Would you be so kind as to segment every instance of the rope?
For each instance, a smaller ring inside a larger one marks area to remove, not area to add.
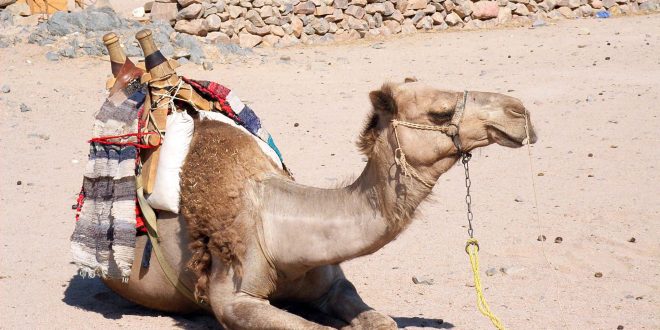
[[[479,247],[478,242],[474,237],[467,240],[465,249],[469,256],[471,266],[473,273],[474,282],[477,299],[477,307],[482,314],[490,319],[491,323],[499,330],[505,330],[504,326],[498,317],[493,314],[488,305],[485,299],[481,282],[479,267],[479,262],[478,253]]]
[[[400,167],[402,172],[405,177],[413,178],[413,177],[419,181],[425,186],[429,188],[433,188],[433,184],[428,182],[424,179],[421,176],[407,161],[405,153],[402,148],[398,135],[397,129],[396,129],[398,125],[401,125],[413,128],[418,128],[411,125],[425,126],[426,127],[433,128],[433,130],[441,131],[441,126],[437,126],[423,125],[399,121],[395,119],[391,121],[392,123],[394,131],[395,139],[397,143],[397,149],[395,149],[395,163]],[[424,129],[423,127],[418,129]]]
[[[93,142],[106,145],[129,146],[134,146],[140,149],[146,149],[153,148],[153,146],[129,141],[130,142],[111,141],[109,140],[120,139],[126,139],[132,137],[137,137],[139,142],[143,136],[147,135],[156,134],[156,132],[138,132],[136,133],[131,133],[120,135],[95,137],[88,140],[88,144]]]

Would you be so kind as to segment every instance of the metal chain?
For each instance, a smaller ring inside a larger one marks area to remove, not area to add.
[[[469,173],[469,162],[472,156],[469,152],[462,152],[461,157],[461,161],[463,165],[465,172],[465,177],[466,195],[465,199],[467,207],[468,232],[469,237],[473,239],[473,233],[474,231],[472,226],[473,214],[471,208],[471,195],[470,193],[471,181]]]

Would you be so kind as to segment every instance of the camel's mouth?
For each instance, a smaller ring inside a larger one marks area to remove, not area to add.
[[[518,133],[523,133],[521,134],[515,134],[507,131],[507,130],[495,126],[491,126],[492,130],[488,130],[488,136],[491,141],[500,145],[511,148],[519,148],[523,146],[528,142],[532,144],[536,142],[537,138],[536,135],[532,129],[530,129],[529,142],[524,127],[522,132],[515,132]]]

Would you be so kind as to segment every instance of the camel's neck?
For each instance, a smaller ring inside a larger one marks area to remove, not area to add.
[[[417,207],[432,190],[414,179],[402,176],[400,170],[394,163],[393,153],[390,146],[373,154],[362,173],[354,183],[342,189],[322,189],[306,187],[277,179],[268,180],[263,183],[260,195],[263,199],[260,203],[265,243],[276,264],[285,268],[294,267],[298,271],[317,266],[337,263],[375,252],[391,241],[407,227]],[[444,170],[426,171],[427,177],[435,182],[440,174],[450,167],[455,161],[453,157],[445,161]]]

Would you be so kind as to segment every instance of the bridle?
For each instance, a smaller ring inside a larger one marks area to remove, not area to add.
[[[418,171],[407,162],[406,155],[402,148],[398,135],[397,127],[402,126],[415,129],[422,130],[436,131],[441,132],[450,137],[460,156],[464,165],[467,165],[471,155],[463,150],[459,136],[459,126],[463,116],[467,100],[468,91],[464,91],[462,99],[457,101],[454,113],[449,123],[444,125],[429,125],[414,123],[395,119],[391,120],[397,145],[395,152],[395,162],[400,168],[404,176],[415,178],[428,188],[432,188],[433,184],[422,178]]]

